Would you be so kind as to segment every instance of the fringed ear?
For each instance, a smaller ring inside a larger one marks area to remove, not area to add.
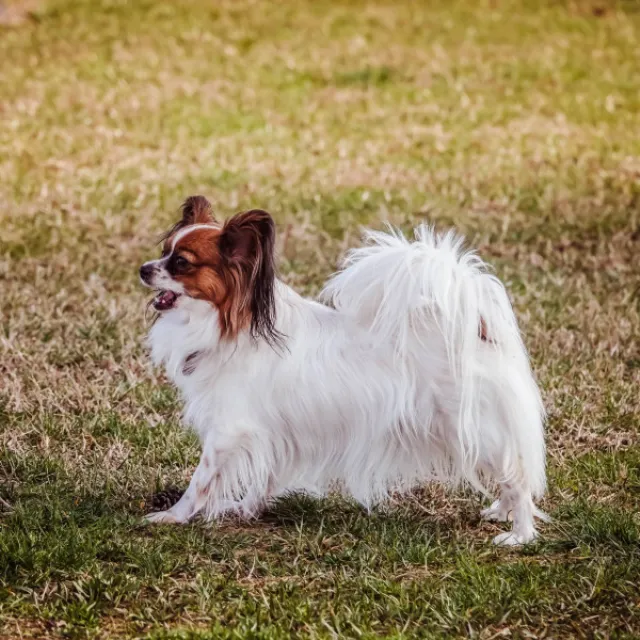
[[[212,205],[204,196],[196,195],[186,199],[181,208],[183,217],[182,222],[185,226],[195,224],[208,224],[213,222],[212,211]]]
[[[195,224],[208,224],[214,221],[212,213],[212,204],[203,196],[198,195],[187,198],[181,207],[182,218],[176,223],[162,236],[162,240],[165,240],[173,235],[179,230],[187,226]]]
[[[280,346],[284,336],[275,328],[275,296],[276,274],[274,249],[275,241],[275,224],[270,214],[261,210],[251,210],[236,215],[225,223],[219,241],[219,249],[225,264],[225,270],[231,275],[234,292],[234,312],[237,316],[236,327],[241,323],[239,319],[246,315],[250,314],[250,332],[255,339],[262,338],[274,347]]]

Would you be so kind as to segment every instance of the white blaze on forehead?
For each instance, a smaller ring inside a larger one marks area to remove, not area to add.
[[[220,225],[208,224],[194,224],[186,227],[177,232],[173,239],[171,248],[171,252],[175,251],[176,244],[183,238],[191,232],[200,229],[220,229]]]

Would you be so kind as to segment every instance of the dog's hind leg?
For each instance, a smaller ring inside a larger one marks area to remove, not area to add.
[[[512,510],[510,497],[503,492],[500,498],[492,503],[490,507],[483,509],[480,514],[483,519],[493,521],[508,522]]]
[[[495,537],[493,541],[495,545],[510,546],[526,544],[535,540],[538,535],[534,525],[534,516],[543,519],[548,519],[546,515],[535,507],[531,494],[522,482],[500,482],[500,498],[489,507],[481,512],[482,517],[489,520],[504,521],[513,520],[512,531],[503,533]]]
[[[529,543],[534,541],[538,535],[534,525],[533,513],[534,507],[532,498],[529,492],[519,485],[503,487],[500,501],[504,501],[505,508],[510,507],[513,524],[512,531],[500,534],[493,539],[494,544],[504,546],[515,546]]]
[[[543,411],[537,388],[524,359],[519,366],[508,367],[495,383],[485,385],[481,421],[483,428],[483,458],[481,462],[483,476],[492,478],[500,487],[499,499],[480,513],[486,519],[502,521],[513,520],[512,532],[499,535],[494,540],[495,544],[513,546],[532,542],[538,536],[534,523],[534,517],[549,519],[534,506],[534,498],[539,498],[544,494],[546,482],[543,428]],[[497,369],[505,363],[499,359],[495,364]]]

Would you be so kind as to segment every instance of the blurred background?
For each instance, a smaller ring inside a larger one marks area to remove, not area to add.
[[[568,635],[638,631],[638,561],[640,324],[638,251],[640,244],[640,7],[637,0],[445,0],[384,2],[149,0],[2,0],[0,14],[0,621],[4,635],[121,635],[214,625],[219,620],[269,634],[392,634],[497,632]],[[491,263],[509,287],[549,412],[550,495],[545,506],[559,523],[546,530],[543,559],[516,555],[506,564],[479,560],[495,525],[477,523],[479,498],[451,498],[434,488],[398,504],[394,516],[367,519],[354,506],[319,503],[289,502],[261,523],[146,533],[135,524],[159,492],[186,485],[198,447],[180,428],[176,394],[148,364],[144,346],[146,293],[137,282],[137,266],[157,253],[157,237],[175,221],[180,202],[196,192],[208,196],[220,218],[253,206],[268,209],[278,221],[281,276],[303,294],[314,295],[345,249],[358,241],[360,226],[391,222],[405,229],[424,219],[442,228],[454,224]],[[574,616],[589,618],[576,632]]]

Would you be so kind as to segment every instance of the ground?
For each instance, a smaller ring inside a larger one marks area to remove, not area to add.
[[[632,637],[640,636],[640,391],[640,6],[632,0],[433,0],[428,3],[209,1],[45,0],[28,5],[13,0],[0,39],[0,638],[57,637],[239,638]],[[519,550],[495,549],[488,541],[505,526],[478,521],[483,497],[431,485],[369,513],[346,500],[292,497],[277,503],[258,521],[145,527],[140,516],[185,486],[199,454],[195,441],[180,428],[178,397],[160,374],[149,366],[144,346],[146,293],[137,282],[138,265],[157,254],[156,239],[176,218],[180,201],[194,193],[207,194],[220,217],[251,207],[267,208],[278,221],[281,277],[305,294],[314,295],[344,249],[358,242],[359,227],[391,221],[406,230],[419,221],[459,228],[508,285],[548,410],[549,492],[541,506],[553,516],[538,544]]]

